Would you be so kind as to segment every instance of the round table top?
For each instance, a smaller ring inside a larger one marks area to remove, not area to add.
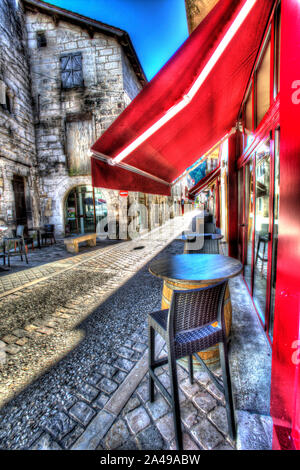
[[[209,238],[213,240],[220,240],[224,238],[225,237],[221,234],[205,233],[206,234],[196,233],[189,233],[185,235],[181,235],[178,240],[187,241],[197,237],[202,237]]]
[[[150,265],[149,270],[152,274],[163,279],[168,280],[187,282],[192,281],[196,283],[201,283],[204,281],[219,282],[236,276],[241,273],[243,266],[241,262],[233,258],[221,255],[203,254],[184,254],[180,255],[171,255],[163,257],[154,262]]]

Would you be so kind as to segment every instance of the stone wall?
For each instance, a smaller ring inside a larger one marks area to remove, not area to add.
[[[70,190],[80,185],[91,186],[89,147],[110,125],[138,93],[142,87],[121,44],[112,36],[72,23],[38,10],[34,11],[24,2],[13,0],[0,0],[0,96],[3,103],[0,107],[0,225],[15,225],[15,203],[13,187],[14,174],[24,178],[28,226],[46,223],[55,223],[57,237],[64,236],[65,222],[65,203]],[[155,224],[161,224],[170,216],[179,215],[182,187],[173,190],[173,195],[169,198],[130,192],[128,199],[120,198],[118,191],[102,190],[103,196],[107,202],[109,221],[117,216],[130,221],[135,217],[126,213],[131,202],[142,202],[148,209],[148,228]],[[81,54],[82,62],[82,82],[71,88],[62,87],[62,56]],[[157,214],[154,205],[159,206]]]
[[[140,90],[141,85],[123,52],[122,47],[117,40],[96,31],[91,38],[85,28],[63,21],[56,22],[52,17],[40,12],[34,13],[29,10],[26,14],[26,23],[28,38],[35,110],[37,155],[41,179],[41,192],[48,209],[45,221],[55,223],[59,235],[64,231],[63,205],[66,193],[77,184],[91,185],[89,163],[89,147],[110,125]],[[82,59],[83,86],[63,90],[61,82],[61,55],[81,53]],[[80,148],[86,155],[85,165],[80,165],[76,159],[76,153]],[[38,47],[37,36],[40,31],[45,34],[46,47]]]
[[[122,50],[122,56],[121,54],[122,61],[123,81],[124,91],[126,95],[125,97],[125,101],[128,100],[126,104],[132,101],[139,92],[141,88],[138,80],[134,72],[130,66],[128,58],[125,55]]]
[[[39,204],[35,146],[35,137],[32,108],[31,87],[28,58],[26,44],[26,32],[22,5],[15,0],[0,0],[0,83],[3,94],[0,106],[0,224],[14,227],[16,223],[15,203],[12,180],[14,175],[24,177],[27,217],[29,223],[38,224],[39,218]]]

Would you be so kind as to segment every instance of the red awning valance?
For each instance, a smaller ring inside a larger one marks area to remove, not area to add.
[[[227,133],[235,125],[241,104],[268,21],[275,0],[220,0],[215,7],[170,60],[115,121],[92,147],[92,152],[104,160],[108,158],[121,165],[126,164],[144,172],[142,179],[138,181],[135,174],[131,183],[135,190],[145,192],[144,183],[149,174],[170,184]],[[104,174],[93,171],[93,182],[95,186],[116,188],[119,184],[120,170],[115,166],[109,166]],[[150,180],[150,184],[159,185],[164,193],[169,193],[169,188],[160,181]],[[127,176],[123,182],[122,189],[129,189]],[[99,165],[103,169],[103,164],[94,161],[93,170]],[[117,182],[113,182],[115,173]],[[106,178],[109,178],[109,187]]]
[[[171,186],[166,184],[161,183],[136,173],[117,166],[112,166],[104,162],[92,157],[91,160],[91,167],[93,183],[93,187],[99,187],[108,188],[116,190],[138,191],[151,194],[171,196]]]

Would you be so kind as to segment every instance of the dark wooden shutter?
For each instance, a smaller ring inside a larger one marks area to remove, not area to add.
[[[71,88],[83,85],[82,64],[82,56],[80,52],[75,54],[71,54],[61,57],[61,66],[62,88]]]

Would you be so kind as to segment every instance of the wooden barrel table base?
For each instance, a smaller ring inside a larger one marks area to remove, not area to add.
[[[186,290],[197,289],[211,285],[215,284],[215,282],[211,283],[207,282],[199,283],[195,284],[178,281],[169,281],[164,281],[162,296],[162,309],[169,309],[171,301],[172,295],[172,290]],[[199,355],[204,362],[211,368],[216,368],[219,364],[219,349],[218,344],[206,350],[199,352]],[[229,286],[228,286],[225,294],[224,311],[227,338],[229,336],[231,328],[232,320],[232,307],[231,303]],[[202,370],[202,367],[199,361],[193,356],[193,363],[195,370]],[[183,358],[178,361],[187,369],[188,367],[188,358]]]

